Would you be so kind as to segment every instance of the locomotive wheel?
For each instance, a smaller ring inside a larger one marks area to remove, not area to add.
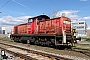
[[[50,44],[50,42],[49,41],[45,42],[48,44],[45,45],[49,46]]]
[[[35,42],[35,38],[33,36],[30,40],[30,41],[33,45]]]

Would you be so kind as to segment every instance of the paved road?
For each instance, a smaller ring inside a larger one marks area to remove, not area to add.
[[[90,46],[90,42],[86,41],[79,41],[76,43],[81,44],[89,44]]]

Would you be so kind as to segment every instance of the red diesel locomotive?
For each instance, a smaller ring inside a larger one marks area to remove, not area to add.
[[[57,18],[49,19],[51,18],[46,15],[38,15],[40,16],[33,17],[28,19],[28,22],[24,24],[19,24],[21,25],[14,26],[14,34],[11,34],[11,38],[15,41],[19,41],[20,42],[25,41],[23,42],[28,41],[30,42],[30,44],[42,45],[47,46],[55,46],[66,45],[74,43],[75,37],[74,39],[72,38],[76,36],[73,36],[71,29],[71,22],[70,18],[63,16]]]

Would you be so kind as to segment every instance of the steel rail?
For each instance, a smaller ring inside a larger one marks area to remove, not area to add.
[[[56,55],[50,54],[49,53],[44,53],[45,52],[35,51],[35,50],[26,49],[27,48],[19,47],[20,46],[10,45],[10,44],[2,43],[0,42],[0,44],[6,45],[6,46],[10,46],[14,48],[17,48],[28,52],[28,53],[37,54],[37,55],[41,55],[45,57],[47,57],[50,58],[51,60],[54,60],[55,59],[55,60],[73,60],[68,58],[61,57]],[[30,58],[31,60],[35,60],[35,59],[29,56],[26,56],[20,53],[18,53],[19,55],[17,55],[17,53],[12,52],[12,54],[14,54],[15,56],[18,56],[24,59],[26,58],[26,60],[29,58]],[[0,48],[5,49],[6,50],[6,49],[1,47]],[[7,50],[8,51],[8,50]],[[24,57],[23,57],[24,56]]]

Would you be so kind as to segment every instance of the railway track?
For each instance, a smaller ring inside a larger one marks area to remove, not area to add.
[[[81,53],[86,55],[90,57],[90,50],[78,48],[72,48],[71,51],[73,51]]]
[[[2,49],[13,55],[17,57],[19,57],[25,60],[73,60],[71,59],[65,58],[63,57],[58,56],[60,55],[48,53],[41,51],[30,49],[27,48],[14,45],[5,43],[1,43],[0,41],[0,49]]]

